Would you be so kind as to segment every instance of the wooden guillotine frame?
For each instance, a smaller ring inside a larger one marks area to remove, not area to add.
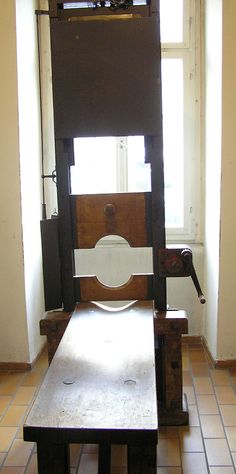
[[[82,1],[71,2],[56,0],[49,0],[53,89],[58,209],[58,218],[42,221],[42,233],[46,311],[63,306],[65,318],[51,315],[41,322],[41,333],[47,335],[53,347],[51,358],[77,302],[116,300],[152,301],[153,308],[156,349],[157,392],[159,424],[188,424],[188,411],[182,388],[181,337],[189,330],[185,311],[167,310],[166,277],[192,276],[201,302],[205,302],[192,262],[192,251],[185,247],[166,248],[165,223],[163,146],[161,84],[160,16],[158,0],[110,2],[92,2],[86,9]],[[124,136],[139,135],[144,136],[145,150],[145,162],[150,163],[151,177],[151,192],[76,196],[70,194],[70,168],[74,163],[73,139],[77,137],[106,136]],[[93,276],[81,277],[75,276],[74,263],[74,248],[92,248],[102,236],[119,234],[135,247],[152,247],[153,273],[148,275],[132,275],[128,283],[118,289],[104,286]]]

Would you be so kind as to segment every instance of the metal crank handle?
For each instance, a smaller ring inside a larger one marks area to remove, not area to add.
[[[188,265],[189,271],[191,277],[197,292],[199,300],[201,304],[205,304],[206,300],[204,295],[201,289],[198,279],[192,260],[192,253],[190,249],[184,249],[181,253],[181,255],[183,259],[186,263]]]
[[[194,267],[193,267],[192,271],[190,276],[191,276],[193,282],[197,292],[199,300],[201,304],[205,304],[206,300],[204,295],[201,289]]]

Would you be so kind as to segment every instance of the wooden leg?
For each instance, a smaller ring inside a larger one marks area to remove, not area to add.
[[[70,472],[69,450],[69,446],[65,444],[54,444],[50,443],[45,440],[45,442],[38,442],[37,445],[38,470],[38,474],[69,474]]]
[[[128,446],[128,474],[156,474],[156,445],[141,445],[139,446]]]
[[[169,335],[165,335],[165,362],[166,390],[165,399],[166,408],[169,409],[174,408],[178,409],[182,409],[182,401],[183,397],[182,392],[182,356],[181,339],[181,335],[177,334],[171,334]]]
[[[107,444],[100,444],[99,447],[99,457],[98,470],[98,474],[110,474],[111,468],[111,445]]]
[[[158,398],[158,415],[159,425],[184,425],[188,424],[188,413],[187,408],[184,402],[182,383],[182,347],[181,334],[168,334],[161,336],[162,340],[162,361],[161,374],[157,374],[162,378],[162,386],[164,390],[163,397]]]
[[[156,345],[155,344],[156,364],[157,391],[158,409],[158,422],[159,426],[166,425],[184,425],[188,424],[188,411],[186,401],[186,397],[183,396],[182,379],[182,334],[187,334],[188,330],[188,321],[185,311],[178,311],[173,310],[169,311],[155,312],[154,322]]]

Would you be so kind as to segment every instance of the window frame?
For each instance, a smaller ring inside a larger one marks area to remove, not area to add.
[[[201,206],[202,195],[201,190],[201,175],[202,167],[200,155],[200,71],[200,3],[196,0],[183,0],[183,10],[184,14],[183,25],[183,42],[175,43],[161,43],[161,50],[162,58],[183,58],[184,71],[184,165],[184,226],[181,228],[166,228],[167,242],[198,242],[202,241]]]

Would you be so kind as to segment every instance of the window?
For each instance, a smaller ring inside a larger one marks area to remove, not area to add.
[[[164,147],[165,187],[166,223],[167,237],[171,240],[197,240],[199,229],[197,203],[199,206],[199,168],[198,123],[199,109],[197,73],[197,41],[196,43],[198,6],[196,0],[160,0],[161,18],[162,68],[163,131]],[[72,193],[99,193],[143,191],[150,191],[150,172],[149,165],[144,163],[144,139],[140,137],[113,137],[85,138],[75,139],[75,167],[71,168],[72,188]],[[89,172],[93,168],[93,178]],[[89,180],[84,177],[90,176]]]
[[[150,182],[150,165],[144,163],[144,136],[131,136],[129,137],[100,137],[78,138],[74,140],[75,162],[75,166],[71,168],[71,183],[72,193],[76,193],[80,194],[87,193],[102,193],[127,192],[150,191],[151,187]],[[89,182],[85,179],[86,175],[90,177]],[[88,172],[92,169],[93,173]]]
[[[163,131],[165,175],[165,194],[166,216],[167,238],[177,240],[199,240],[200,227],[199,219],[200,197],[200,173],[199,150],[199,117],[200,113],[199,94],[199,33],[198,29],[199,21],[199,2],[195,0],[160,0],[161,18],[162,66]]]

